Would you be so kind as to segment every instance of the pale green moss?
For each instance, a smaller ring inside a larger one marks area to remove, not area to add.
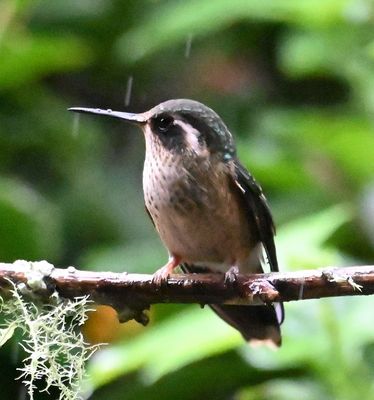
[[[35,299],[31,302],[29,296],[24,294],[25,288],[14,286],[11,299],[0,302],[0,313],[4,316],[5,322],[0,328],[0,346],[4,344],[13,334],[16,329],[20,329],[22,333],[22,339],[20,343],[26,354],[21,367],[19,377],[27,387],[29,398],[33,400],[37,381],[42,382],[43,391],[47,391],[52,387],[57,387],[60,392],[59,400],[75,400],[80,398],[79,392],[85,375],[85,364],[89,357],[93,354],[97,347],[88,345],[84,340],[83,336],[79,329],[86,319],[87,312],[90,306],[90,301],[85,297],[76,298],[73,300],[61,299],[57,293],[50,297],[50,304],[36,304]]]

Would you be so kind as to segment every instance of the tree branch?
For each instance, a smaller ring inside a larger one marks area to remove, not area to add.
[[[9,280],[17,285],[22,285],[35,293],[50,294],[56,290],[61,297],[70,299],[80,296],[89,296],[95,303],[110,305],[117,310],[122,321],[134,318],[144,324],[148,321],[142,310],[148,309],[151,304],[162,303],[232,304],[249,305],[257,305],[266,303],[294,301],[327,297],[374,294],[374,266],[359,266],[340,268],[330,268],[281,273],[238,275],[235,284],[224,283],[223,274],[195,274],[173,275],[169,278],[167,284],[158,287],[152,280],[152,275],[86,271],[79,271],[72,267],[66,269],[56,268],[46,262],[34,262],[18,261],[13,264],[0,263],[0,292],[5,293],[11,287]]]

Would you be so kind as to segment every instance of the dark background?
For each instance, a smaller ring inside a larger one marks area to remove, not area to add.
[[[186,97],[202,101],[217,111],[235,135],[241,160],[263,186],[278,226],[277,243],[281,268],[289,271],[328,266],[371,264],[374,256],[374,11],[372,1],[199,0],[171,1],[130,0],[1,1],[0,6],[0,261],[9,263],[16,259],[47,260],[59,266],[75,265],[80,268],[152,273],[166,261],[166,254],[143,209],[141,174],[144,152],[143,136],[135,129],[116,120],[70,114],[65,110],[71,106],[87,106],[141,112],[167,99]],[[213,315],[209,309],[171,305],[154,307],[151,312],[152,323],[147,329],[132,323],[119,326],[111,309],[103,308],[92,316],[85,328],[86,338],[93,342],[115,342],[103,349],[89,365],[93,393],[90,399],[235,399],[239,400],[350,399],[374,398],[374,331],[373,298],[341,298],[287,304],[283,346],[278,352],[247,347],[238,334]],[[4,399],[21,397],[20,383],[13,380],[21,355],[9,344],[0,352],[0,383]]]

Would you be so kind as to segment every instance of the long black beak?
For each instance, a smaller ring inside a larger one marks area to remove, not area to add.
[[[113,111],[110,109],[105,110],[96,108],[73,107],[72,107],[67,110],[80,113],[85,113],[94,114],[112,117],[118,118],[122,119],[131,123],[140,124],[144,124],[146,121],[146,117],[142,114],[129,113],[116,111]]]

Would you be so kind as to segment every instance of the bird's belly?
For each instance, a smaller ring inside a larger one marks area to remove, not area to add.
[[[161,239],[171,254],[179,256],[183,262],[210,267],[211,269],[226,271],[228,266],[241,264],[248,259],[251,246],[251,240],[247,220],[236,203],[227,203],[220,205],[216,203],[212,206],[196,206],[185,204],[183,210],[181,204],[170,204],[159,207],[156,213],[151,213],[158,231]]]
[[[162,241],[170,253],[180,257],[181,262],[206,266],[218,266],[214,269],[227,270],[227,266],[234,265],[239,267],[243,264],[247,266],[251,251],[257,244],[256,235],[252,235],[252,228],[249,224],[246,207],[236,188],[232,186],[232,182],[227,168],[222,164],[201,163],[187,166],[182,163],[180,159],[160,160],[146,156],[143,174],[143,183],[145,203]]]

